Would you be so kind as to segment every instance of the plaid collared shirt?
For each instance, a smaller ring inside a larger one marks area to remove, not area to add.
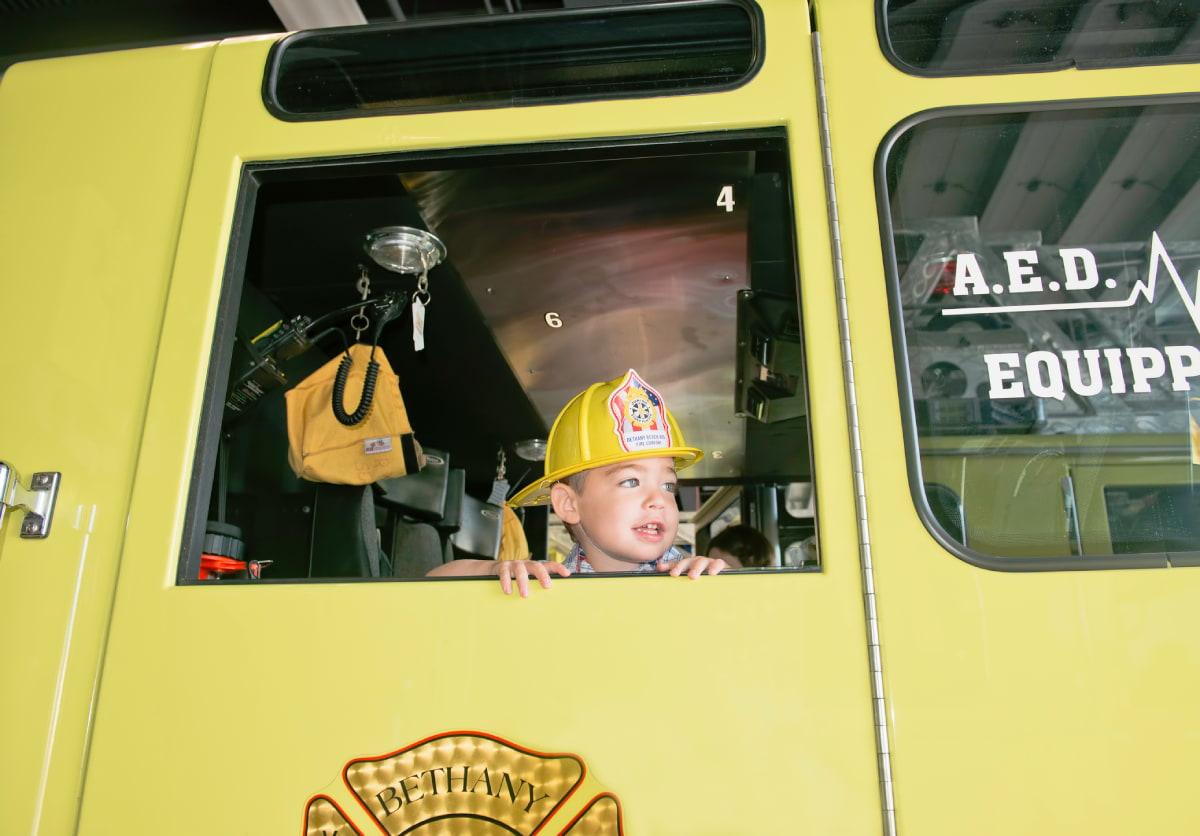
[[[585,556],[580,546],[576,544],[564,561],[564,565],[573,573],[598,573]],[[680,560],[684,554],[677,548],[672,545],[658,560],[632,564],[628,571],[644,573],[657,571],[658,562],[664,560],[670,562]]]

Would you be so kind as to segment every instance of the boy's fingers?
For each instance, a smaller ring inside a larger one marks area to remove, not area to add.
[[[529,577],[524,564],[518,562],[518,566],[513,569],[516,576],[518,590],[520,597],[527,598],[529,594]]]
[[[532,569],[533,573],[537,578],[540,584],[544,588],[550,588],[552,582],[549,574],[547,570],[544,566],[535,564]]]
[[[690,566],[694,559],[689,557],[685,557],[675,561],[662,561],[663,568],[669,567],[669,574],[674,577],[678,577]]]
[[[509,573],[509,567],[505,564],[508,562],[503,562],[497,566],[497,574],[500,580],[502,591],[507,595],[512,593],[512,584],[511,577]]]
[[[530,574],[534,575],[543,588],[551,588],[550,569],[562,577],[570,576],[570,572],[564,565],[554,562],[512,560],[499,562],[496,569],[504,594],[511,594],[514,580],[520,597],[528,597],[530,588],[529,583]]]
[[[716,575],[727,566],[726,562],[721,558],[695,557],[686,557],[672,563],[660,561],[662,567],[670,566],[669,574],[674,577],[679,577],[686,571],[687,576],[692,579],[696,579],[702,574]]]
[[[552,584],[550,573],[552,571],[562,577],[568,577],[571,573],[563,564],[552,561],[536,561],[528,564],[536,575],[544,588],[550,588]]]
[[[499,577],[502,590],[506,595],[512,594],[513,582],[515,580],[518,593],[522,597],[528,597],[528,576],[522,561],[500,561],[497,566],[496,573]]]

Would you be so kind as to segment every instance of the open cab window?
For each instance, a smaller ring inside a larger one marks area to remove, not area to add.
[[[681,474],[679,547],[703,554],[711,537],[733,522],[757,527],[772,542],[767,569],[817,570],[815,501],[786,143],[782,131],[755,131],[648,140],[621,140],[251,165],[242,173],[240,225],[234,232],[192,489],[191,514],[179,570],[179,583],[417,577],[446,560],[498,556],[505,499],[543,474],[544,443],[556,413],[585,386],[635,369],[664,396],[690,444],[706,456]],[[376,342],[392,368],[424,467],[360,486],[299,479],[290,462],[286,394],[356,342]],[[566,533],[545,507],[516,510],[533,558],[561,559],[570,546]]]

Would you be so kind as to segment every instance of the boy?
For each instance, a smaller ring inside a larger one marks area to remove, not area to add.
[[[685,555],[673,546],[678,524],[676,471],[695,463],[703,454],[698,449],[685,446],[680,429],[658,394],[631,369],[625,376],[591,386],[568,403],[556,419],[547,441],[546,476],[513,496],[510,506],[552,505],[556,514],[566,523],[576,543],[564,563],[528,560],[456,560],[429,571],[428,576],[498,575],[504,594],[511,594],[514,579],[521,597],[528,597],[530,575],[549,589],[552,573],[564,577],[576,572],[668,572],[671,576],[717,574],[727,565],[722,559]]]

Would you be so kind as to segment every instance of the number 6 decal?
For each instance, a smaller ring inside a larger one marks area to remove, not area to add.
[[[560,328],[563,324],[557,312],[549,312],[545,314],[545,320],[548,326],[554,328]]]

